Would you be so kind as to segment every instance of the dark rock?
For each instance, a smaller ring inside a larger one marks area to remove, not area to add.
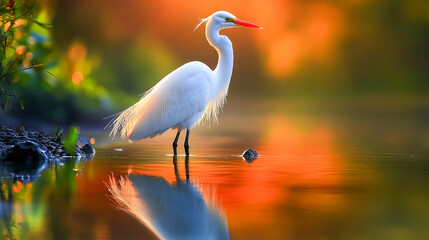
[[[38,133],[34,132],[27,132],[23,126],[16,129],[12,129],[0,126],[0,175],[7,175],[11,176],[15,179],[16,177],[26,179],[30,179],[37,176],[48,165],[58,161],[62,161],[64,156],[69,156],[61,140],[61,132],[55,131],[51,134],[46,135],[42,132]],[[89,141],[85,138],[79,137],[80,141],[76,143],[76,157],[93,158],[95,151]]]
[[[82,136],[79,136],[77,140],[75,149],[76,153],[85,158],[91,158],[94,156],[95,152],[95,151],[90,142],[88,139]]]
[[[45,152],[41,149],[40,144],[35,143],[37,142],[27,140],[27,141],[20,142],[5,150],[3,154],[4,154],[4,158],[5,160],[9,160],[25,162],[43,162],[47,160],[48,158]]]
[[[92,158],[94,156],[95,152],[95,151],[91,144],[85,144],[84,146],[80,148],[76,146],[76,152],[81,156],[85,158]]]
[[[243,160],[245,160],[245,161],[250,163],[254,161],[255,159],[259,157],[259,154],[254,150],[250,148],[246,150],[245,150],[242,155]]]
[[[20,180],[31,179],[31,176],[37,175],[35,174],[41,171],[39,170],[44,168],[45,164],[44,163],[48,161],[48,157],[45,152],[41,149],[39,144],[38,144],[33,141],[23,141],[25,142],[20,142],[8,148],[3,150],[1,153],[3,161],[1,164],[2,171],[15,178],[19,176]]]

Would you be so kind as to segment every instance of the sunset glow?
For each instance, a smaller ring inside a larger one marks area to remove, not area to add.
[[[429,218],[429,81],[429,1],[379,1],[357,0],[334,1],[266,0],[233,1],[229,0],[139,0],[113,1],[9,0],[0,2],[0,63],[2,71],[0,85],[0,239],[104,239],[108,240],[209,239],[313,240],[324,239],[427,239]]]
[[[336,60],[337,50],[337,44],[342,40],[345,21],[344,13],[335,5],[320,2],[304,3],[293,1],[283,1],[273,0],[262,3],[256,2],[250,2],[244,5],[238,2],[224,1],[206,1],[202,4],[196,4],[192,1],[180,1],[164,0],[155,5],[148,5],[144,2],[135,2],[131,5],[118,9],[113,5],[106,3],[106,15],[102,16],[100,21],[104,22],[102,32],[107,37],[107,41],[120,42],[130,37],[137,38],[141,36],[145,38],[152,38],[170,48],[180,55],[199,48],[204,49],[204,54],[198,55],[194,53],[192,55],[199,58],[205,58],[211,50],[202,39],[203,35],[199,32],[192,37],[185,37],[189,34],[176,34],[180,32],[192,33],[192,28],[198,23],[197,18],[206,17],[214,11],[219,9],[223,6],[228,6],[228,10],[235,13],[237,17],[262,26],[263,30],[259,32],[250,32],[240,31],[240,36],[233,36],[234,45],[238,53],[242,52],[241,45],[246,41],[258,48],[263,63],[260,70],[265,72],[272,79],[276,81],[289,81],[288,76],[295,74],[309,61],[314,61],[328,64]],[[75,59],[86,54],[82,45],[75,43],[69,50],[69,59]],[[157,25],[171,26],[175,28],[158,28],[153,25],[153,12],[156,12]],[[121,17],[110,17],[114,12]],[[135,23],[140,27],[135,29]],[[139,14],[139,19],[136,14],[137,10]]]

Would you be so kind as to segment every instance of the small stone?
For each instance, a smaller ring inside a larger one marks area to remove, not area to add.
[[[86,137],[82,136],[78,136],[77,141],[76,143],[77,147],[81,148],[87,144],[90,144],[90,142]]]
[[[245,150],[242,155],[243,160],[250,163],[251,162],[253,162],[257,157],[258,159],[259,154],[254,150],[250,148],[246,150]]]
[[[77,153],[81,156],[85,158],[91,158],[94,156],[95,152],[95,150],[88,139],[82,136],[79,136],[77,141],[75,149]]]
[[[80,149],[81,151],[87,155],[91,155],[95,154],[95,151],[91,144],[86,144],[81,148]]]

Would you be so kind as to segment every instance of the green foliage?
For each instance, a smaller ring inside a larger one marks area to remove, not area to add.
[[[68,154],[73,155],[71,156],[75,155],[75,145],[77,141],[78,135],[79,134],[78,131],[77,127],[71,127],[64,140],[64,146]]]
[[[0,101],[3,112],[10,107],[14,109],[19,106],[22,109],[24,109],[24,104],[12,86],[11,82],[15,82],[19,80],[19,72],[30,69],[40,68],[44,64],[39,64],[33,60],[34,54],[29,51],[32,40],[30,33],[30,28],[33,22],[44,28],[48,29],[52,28],[49,24],[45,24],[40,22],[35,19],[40,11],[40,7],[36,1],[29,2],[24,0],[18,1],[9,0],[0,2],[0,62]]]
[[[52,28],[52,25],[44,23],[42,23],[34,19],[31,19],[32,21],[33,22],[40,26],[41,27],[47,30],[52,30],[53,26]]]
[[[52,134],[52,138],[54,142],[61,142],[61,138],[63,133],[63,129],[61,129],[57,126],[56,125],[53,129]]]
[[[101,64],[104,68],[98,68],[94,70],[94,75],[98,79],[103,79],[103,85],[107,88],[109,93],[115,100],[116,108],[122,109],[138,101],[140,95],[152,87],[168,73],[172,71],[180,65],[180,61],[175,56],[171,54],[171,51],[162,44],[152,40],[148,37],[131,40],[125,45],[119,44],[108,51],[102,53]]]
[[[84,121],[109,108],[109,102],[106,91],[95,80],[90,74],[97,65],[98,59],[86,54],[87,50],[84,43],[73,40],[71,46],[58,46],[54,40],[51,22],[55,17],[55,13],[49,1],[21,0],[16,2],[10,1],[0,1],[0,26],[2,47],[0,47],[0,101],[3,111],[9,109],[14,110],[10,112],[20,118],[43,120],[49,122],[62,123]],[[76,42],[80,43],[85,53],[77,59],[71,55],[73,46]],[[77,72],[82,73],[82,81],[76,83],[72,81],[72,75]],[[19,107],[20,111],[13,111]]]

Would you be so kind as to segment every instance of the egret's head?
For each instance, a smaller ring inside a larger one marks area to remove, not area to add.
[[[195,29],[197,29],[202,23],[207,22],[207,24],[209,24],[213,27],[220,30],[220,29],[236,27],[242,26],[247,27],[262,29],[263,28],[255,24],[242,20],[239,19],[230,13],[225,11],[218,11],[213,14],[205,19],[201,19],[201,22],[197,25]]]

